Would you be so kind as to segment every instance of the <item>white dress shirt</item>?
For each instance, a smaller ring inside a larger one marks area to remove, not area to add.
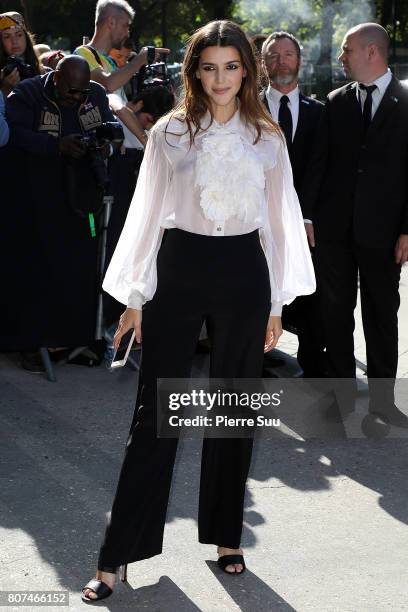
[[[376,89],[372,93],[372,110],[371,117],[373,118],[380,104],[384,94],[392,79],[392,73],[388,67],[387,72],[374,81],[365,83],[366,82],[362,83],[367,86],[376,85]],[[360,102],[362,110],[366,99],[367,93],[364,89],[357,87],[356,90],[357,97]]]
[[[298,122],[299,112],[299,99],[300,93],[298,85],[297,87],[287,94],[282,93],[269,84],[265,94],[269,109],[272,117],[275,122],[278,122],[278,118],[280,106],[280,101],[282,96],[286,94],[289,99],[288,108],[291,112],[293,129],[292,134],[292,141],[294,139]]]
[[[239,109],[225,125],[213,122],[211,126],[209,113],[202,118],[202,129],[196,136],[192,147],[185,121],[161,119],[151,130],[140,171],[136,188],[125,225],[104,279],[103,288],[120,302],[131,308],[140,309],[145,302],[152,299],[157,285],[156,259],[164,231],[168,227],[208,236],[244,235],[258,229],[268,265],[271,289],[271,314],[280,315],[283,304],[289,304],[296,296],[313,293],[315,289],[315,278],[298,199],[293,186],[292,172],[285,142],[280,135],[263,130],[261,139],[254,145],[255,131],[243,123]]]

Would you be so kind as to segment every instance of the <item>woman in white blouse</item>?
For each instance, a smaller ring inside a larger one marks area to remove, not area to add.
[[[178,438],[156,438],[156,378],[188,378],[203,321],[207,323],[212,345],[210,376],[214,378],[256,378],[262,375],[263,352],[275,346],[281,333],[281,308],[297,296],[315,291],[314,275],[284,138],[258,98],[259,74],[253,48],[239,26],[229,21],[214,21],[197,31],[188,42],[183,67],[184,97],[177,109],[152,128],[127,220],[104,281],[104,289],[127,307],[121,318],[114,342],[117,348],[122,336],[133,327],[139,342],[143,341],[142,365],[136,408],[110,519],[99,555],[97,576],[82,591],[86,601],[105,598],[111,594],[118,566],[160,554]],[[240,544],[245,487],[252,451],[252,438],[203,439],[198,525],[200,542],[218,545],[219,566],[228,573],[241,573],[246,568]]]

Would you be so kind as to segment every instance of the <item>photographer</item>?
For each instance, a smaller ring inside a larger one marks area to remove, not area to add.
[[[112,106],[112,110],[126,127],[145,145],[147,139],[143,129],[135,116],[126,106],[127,99],[123,89],[124,85],[129,82],[135,73],[139,72],[142,66],[157,60],[161,53],[169,53],[169,49],[160,48],[154,49],[145,47],[128,63],[124,67],[119,69],[116,63],[109,55],[111,49],[120,49],[128,38],[131,24],[135,14],[133,8],[124,0],[99,0],[96,6],[95,31],[89,45],[84,45],[77,48],[75,53],[85,58],[90,67],[92,79],[104,86],[108,93],[116,93],[123,102],[118,107]]]
[[[44,71],[38,59],[33,47],[34,36],[27,31],[23,17],[17,12],[0,13],[0,62],[1,78],[0,87],[6,97],[20,81],[42,74]]]
[[[114,151],[111,143],[95,143],[95,133],[102,124],[114,120],[105,91],[99,84],[90,81],[89,65],[80,56],[68,56],[59,62],[56,71],[26,81],[18,85],[7,100],[6,105],[10,129],[10,142],[21,154],[19,168],[24,170],[24,187],[19,187],[17,203],[24,221],[30,220],[29,240],[24,246],[26,254],[24,276],[23,314],[20,332],[31,339],[30,347],[43,346],[52,347],[89,345],[94,339],[97,286],[98,223],[104,189],[104,159]]]

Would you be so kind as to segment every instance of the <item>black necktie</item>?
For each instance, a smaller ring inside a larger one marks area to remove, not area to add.
[[[288,148],[290,148],[292,141],[293,125],[291,112],[288,106],[289,99],[287,95],[283,95],[280,99],[280,105],[278,117],[278,121],[280,126],[284,133],[286,140]]]
[[[377,87],[376,85],[372,85],[368,86],[361,84],[359,86],[360,90],[366,90],[366,99],[364,103],[363,110],[363,128],[364,134],[366,134],[370,125],[372,116],[372,93]]]

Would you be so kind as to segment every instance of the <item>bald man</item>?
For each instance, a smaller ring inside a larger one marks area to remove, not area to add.
[[[105,122],[114,120],[104,88],[99,84],[91,81],[88,63],[77,55],[66,57],[59,62],[55,71],[24,81],[17,86],[6,101],[6,110],[10,131],[10,144],[20,157],[16,163],[21,179],[13,188],[14,205],[23,221],[30,220],[28,238],[17,248],[26,250],[24,269],[17,272],[25,278],[23,295],[17,301],[17,307],[22,309],[18,334],[30,350],[41,346],[58,348],[90,345],[94,339],[97,286],[97,251],[99,231],[98,221],[102,203],[103,189],[94,170],[94,160],[85,143],[86,137],[93,137],[96,128]],[[29,359],[23,361],[30,370]]]
[[[94,132],[97,126],[106,121],[113,121],[114,117],[109,108],[108,101],[104,88],[100,85],[90,81],[90,70],[87,61],[76,55],[71,55],[60,60],[55,71],[25,81],[18,85],[7,99],[6,110],[11,130],[11,143],[24,151],[38,155],[53,155],[59,153],[75,158],[85,154],[86,148],[81,142],[84,135]]]
[[[388,69],[389,36],[379,24],[365,23],[352,28],[345,35],[339,57],[346,75],[352,82],[330,93],[327,98],[318,139],[320,146],[301,192],[301,197],[309,242],[315,249],[317,277],[320,294],[330,376],[352,380],[356,375],[353,337],[358,278],[360,283],[362,318],[366,343],[367,371],[370,393],[370,411],[379,415],[397,427],[408,427],[408,418],[394,405],[394,381],[397,372],[398,354],[398,331],[399,285],[401,266],[408,258],[408,92]]]

